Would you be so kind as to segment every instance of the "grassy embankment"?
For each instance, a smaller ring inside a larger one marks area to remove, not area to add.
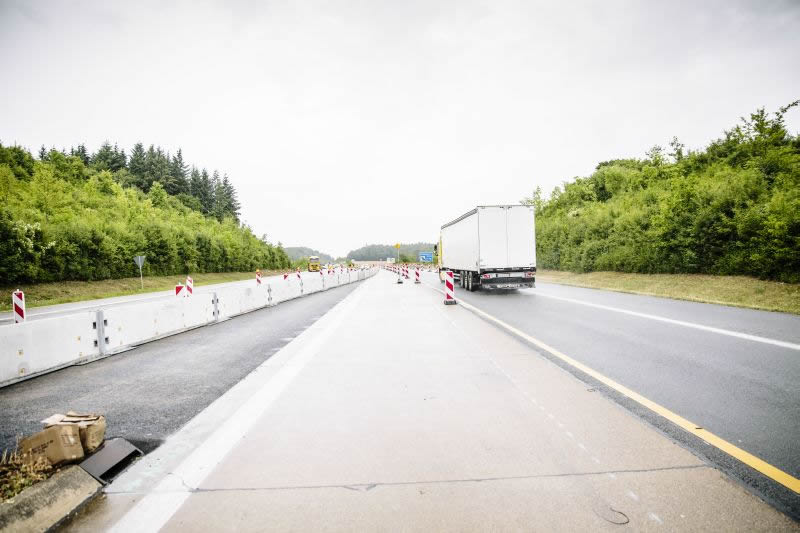
[[[551,270],[540,270],[537,274],[538,281],[648,295],[749,308],[800,314],[800,284],[785,283],[763,280],[742,276],[726,276],[691,274],[644,274],[609,272],[576,273]]]
[[[144,288],[142,290],[139,277],[96,281],[73,281],[10,285],[0,285],[0,291],[3,296],[0,300],[0,311],[11,311],[11,292],[16,289],[21,289],[25,292],[26,308],[89,300],[159,291],[172,289],[178,282],[185,283],[185,277],[177,275],[144,277]],[[198,286],[250,279],[254,279],[254,272],[228,272],[224,273],[206,273],[193,276],[194,285]],[[274,275],[282,271],[261,271],[264,276]]]

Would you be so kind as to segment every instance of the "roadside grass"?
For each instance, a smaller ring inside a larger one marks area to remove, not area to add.
[[[40,481],[47,479],[54,471],[48,460],[42,457],[32,458],[26,454],[21,454],[16,451],[3,451],[0,461],[0,502],[7,502],[11,500],[26,488]]]
[[[792,284],[763,280],[742,276],[724,276],[689,274],[637,274],[613,272],[594,272],[581,274],[562,271],[540,270],[536,273],[538,281],[662,297],[772,311],[800,314],[800,284]]]
[[[172,275],[170,276],[150,276],[143,279],[144,289],[141,288],[139,277],[93,281],[71,281],[30,284],[0,285],[0,311],[11,311],[11,292],[16,289],[24,290],[26,307],[28,308],[88,300],[145,293],[172,289],[178,282],[185,283],[185,276]],[[198,286],[251,279],[255,279],[255,272],[228,272],[224,273],[209,273],[193,275],[194,286]],[[281,273],[285,271],[265,271],[261,272],[265,277]]]

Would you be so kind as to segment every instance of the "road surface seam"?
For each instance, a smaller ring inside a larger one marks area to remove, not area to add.
[[[641,405],[746,465],[796,493],[800,493],[800,480],[769,463],[721,438],[711,432],[625,386],[541,341],[527,334],[467,302],[460,300],[460,304],[466,309],[494,323],[503,329],[547,352],[571,366],[599,381],[617,392]],[[427,287],[444,294],[438,287],[425,283]],[[632,315],[637,313],[621,310]],[[672,323],[672,319],[661,319]],[[597,307],[597,304],[585,304]]]
[[[715,470],[712,466],[705,464],[694,464],[663,467],[648,469],[627,469],[607,471],[583,472],[544,474],[537,474],[513,476],[500,476],[481,478],[468,478],[383,482],[367,482],[314,485],[247,487],[193,488],[181,480],[185,490],[176,490],[171,492],[189,492],[194,493],[213,492],[307,490],[337,488],[351,489],[361,487],[400,486],[436,484],[480,483],[485,482],[556,478],[585,477],[613,474],[625,474],[652,473],[666,471],[703,469]],[[113,494],[147,494],[142,492],[132,491],[116,492]]]

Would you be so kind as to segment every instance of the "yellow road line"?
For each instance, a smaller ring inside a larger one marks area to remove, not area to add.
[[[530,343],[546,351],[575,368],[587,374],[623,395],[667,419],[694,435],[796,493],[800,493],[800,480],[742,449],[734,445],[666,408],[572,358],[554,348],[462,300],[458,300],[460,305],[494,323]],[[427,285],[435,290],[444,293],[441,290]]]

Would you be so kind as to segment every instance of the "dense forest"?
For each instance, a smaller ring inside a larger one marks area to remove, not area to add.
[[[312,256],[318,256],[321,263],[330,263],[334,261],[334,257],[314,249],[306,247],[283,247],[286,253],[291,261],[295,261]]]
[[[289,260],[282,248],[268,243],[239,222],[239,205],[234,188],[226,175],[188,167],[179,149],[173,157],[158,147],[135,145],[129,156],[116,146],[104,143],[96,153],[90,155],[82,144],[68,151],[42,148],[36,159],[25,148],[0,146],[0,283],[70,280],[94,280],[139,275],[132,256],[146,255],[145,273],[162,275],[201,272],[245,271],[257,268],[281,268],[289,266]]]
[[[369,261],[385,260],[390,257],[397,257],[399,251],[392,245],[371,244],[359,248],[348,253],[347,259]],[[433,252],[433,243],[429,243],[419,242],[420,243],[402,244],[399,252],[401,257],[401,261],[412,262],[418,261],[419,252]]]
[[[668,151],[657,145],[647,152],[646,158],[614,160],[598,164],[593,174],[555,188],[549,198],[545,198],[540,188],[522,203],[534,204],[536,212],[537,260],[539,267],[579,272],[610,271],[649,273],[703,273],[752,276],[789,282],[800,282],[800,136],[788,133],[784,120],[785,113],[799,102],[794,102],[771,115],[760,108],[709,145],[705,150],[689,151],[674,137]]]

